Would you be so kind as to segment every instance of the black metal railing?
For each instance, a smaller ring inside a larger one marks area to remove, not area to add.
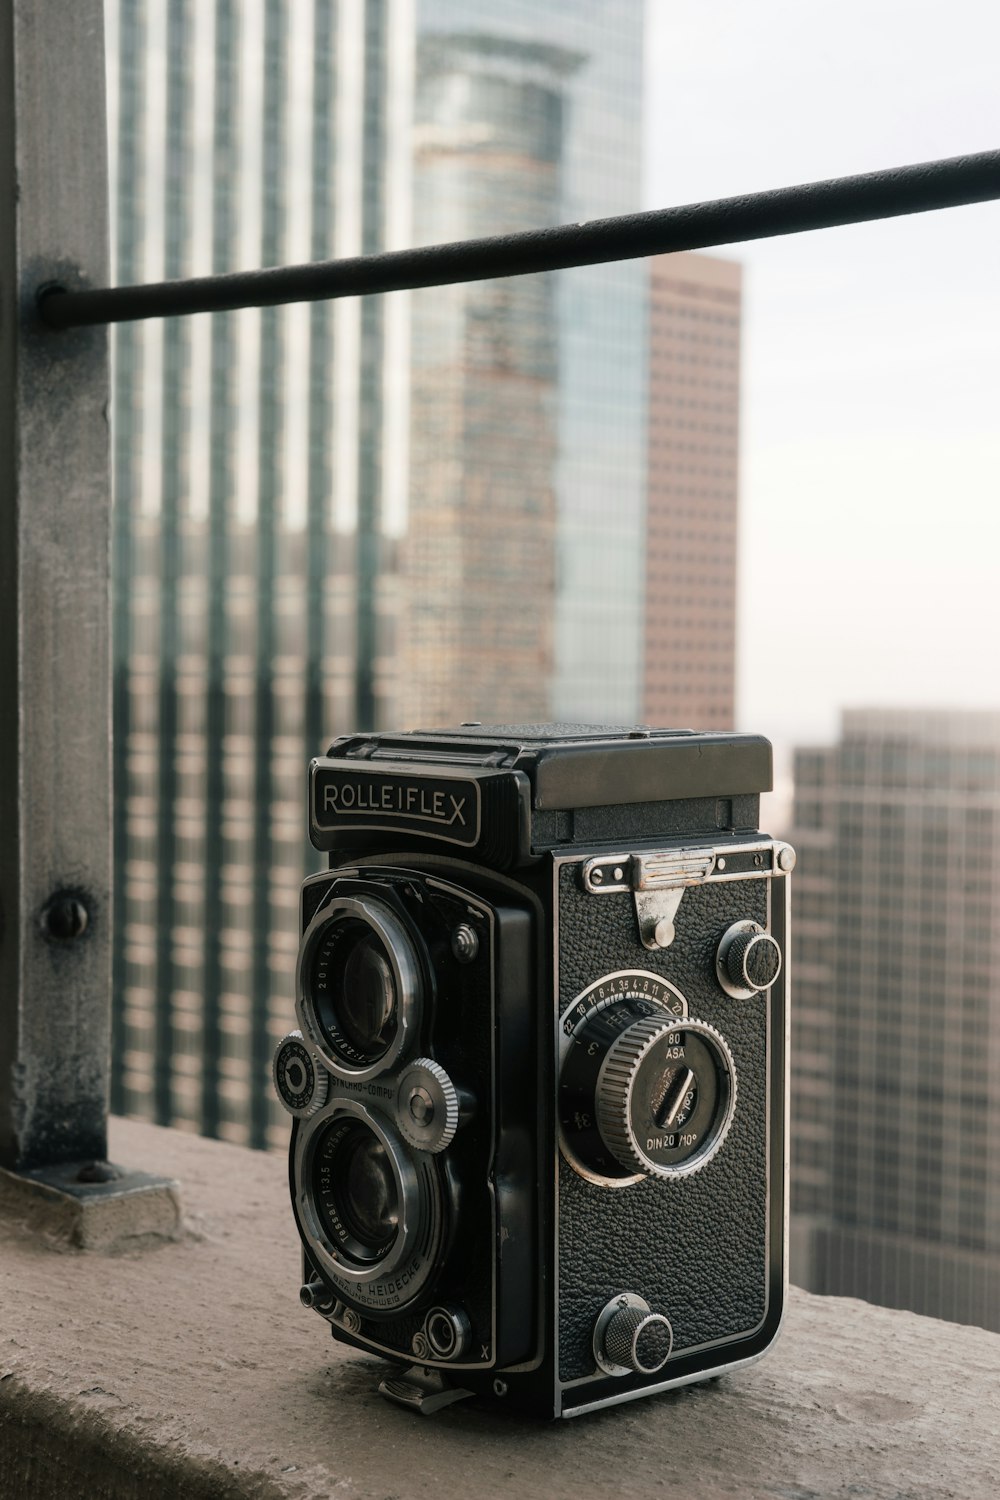
[[[50,284],[39,289],[39,308],[46,325],[56,329],[359,296],[529,274],[769,238],[1000,199],[1000,151],[991,151],[650,212],[472,240],[337,260],[106,289],[71,291]]]

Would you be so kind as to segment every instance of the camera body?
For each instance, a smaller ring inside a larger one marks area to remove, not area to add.
[[[580,726],[462,726],[455,730],[347,736],[309,766],[311,841],[330,855],[330,868],[304,882],[296,1001],[299,1029],[280,1042],[273,1061],[276,1091],[291,1114],[290,1193],[303,1248],[302,1300],[327,1320],[336,1339],[403,1364],[380,1384],[387,1397],[427,1412],[470,1392],[548,1417],[574,1415],[715,1375],[759,1357],[778,1334],[787,1283],[787,967],[789,846],[759,834],[759,793],[771,787],[771,745],[755,735]]]

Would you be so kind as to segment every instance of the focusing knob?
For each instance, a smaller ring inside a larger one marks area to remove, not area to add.
[[[596,1362],[605,1373],[617,1376],[633,1373],[655,1375],[668,1361],[672,1352],[673,1334],[670,1322],[664,1315],[652,1312],[647,1302],[635,1293],[623,1293],[613,1298],[602,1310],[594,1327],[593,1348]]]
[[[649,1017],[634,1022],[614,1041],[606,1055],[597,1080],[596,1103],[597,1126],[603,1142],[619,1164],[630,1172],[665,1177],[683,1176],[700,1169],[716,1153],[730,1126],[735,1099],[735,1070],[729,1049],[720,1034],[708,1023],[690,1018]]]
[[[782,960],[781,951],[775,939],[756,922],[747,920],[735,924],[727,930],[720,943],[716,961],[716,969],[720,984],[734,998],[746,999],[770,987],[780,974]]]
[[[610,1048],[599,1077],[597,1096],[597,1118],[599,1131],[606,1145],[620,1164],[634,1171],[648,1171],[648,1164],[637,1151],[631,1119],[631,1091],[645,1053],[664,1035],[677,1030],[678,1023],[674,1019],[662,1020],[651,1017],[634,1023]]]
[[[457,1090],[446,1071],[436,1062],[427,1058],[420,1058],[411,1063],[402,1074],[396,1094],[396,1117],[400,1132],[411,1145],[422,1151],[436,1153],[445,1149],[453,1139],[459,1124],[460,1104]]]
[[[294,1030],[284,1037],[275,1050],[272,1067],[272,1074],[276,1092],[283,1107],[293,1116],[307,1118],[318,1112],[326,1102],[329,1085],[329,1075],[317,1062],[307,1045],[300,1031]]]

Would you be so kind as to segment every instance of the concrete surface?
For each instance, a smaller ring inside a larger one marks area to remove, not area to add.
[[[80,1169],[109,1166],[105,1163],[70,1163],[18,1175],[0,1167],[0,1220],[44,1240],[50,1247],[106,1251],[140,1247],[147,1241],[181,1237],[184,1231],[178,1183],[142,1172],[126,1172],[109,1181],[79,1181]]]
[[[692,1500],[741,1495],[790,1500],[911,1500],[1000,1496],[1000,1336],[843,1300],[793,1293],[785,1330],[775,1351],[749,1371],[561,1424],[536,1423],[466,1401],[428,1420],[388,1406],[374,1391],[384,1364],[333,1344],[319,1319],[299,1305],[297,1242],[287,1201],[286,1160],[135,1123],[113,1122],[112,1159],[179,1179],[188,1226],[183,1239],[110,1255],[49,1248],[8,1220],[0,1222],[0,1491],[5,1500],[36,1496],[137,1497],[279,1497],[382,1500],[473,1495],[564,1500],[600,1495]]]

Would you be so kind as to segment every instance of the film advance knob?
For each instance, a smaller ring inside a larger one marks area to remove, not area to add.
[[[607,1146],[619,1163],[634,1170],[650,1170],[640,1153],[632,1121],[632,1084],[644,1054],[659,1040],[678,1028],[679,1022],[673,1017],[661,1018],[648,1017],[630,1025],[613,1044],[608,1053],[598,1081],[597,1098],[597,1115],[600,1132]]]
[[[595,1359],[601,1369],[612,1375],[640,1374],[653,1375],[663,1368],[672,1353],[673,1334],[670,1322],[664,1315],[652,1312],[647,1302],[635,1293],[622,1293],[610,1301],[601,1312],[595,1325],[593,1343]]]
[[[775,939],[756,922],[746,921],[735,924],[724,935],[720,944],[716,964],[718,977],[723,988],[735,998],[748,998],[770,987],[778,977],[782,962],[781,950]]]
[[[406,1068],[399,1082],[396,1099],[396,1118],[399,1130],[409,1144],[422,1151],[437,1153],[445,1149],[453,1139],[460,1121],[460,1102],[456,1088],[446,1071],[433,1059],[419,1058]]]

